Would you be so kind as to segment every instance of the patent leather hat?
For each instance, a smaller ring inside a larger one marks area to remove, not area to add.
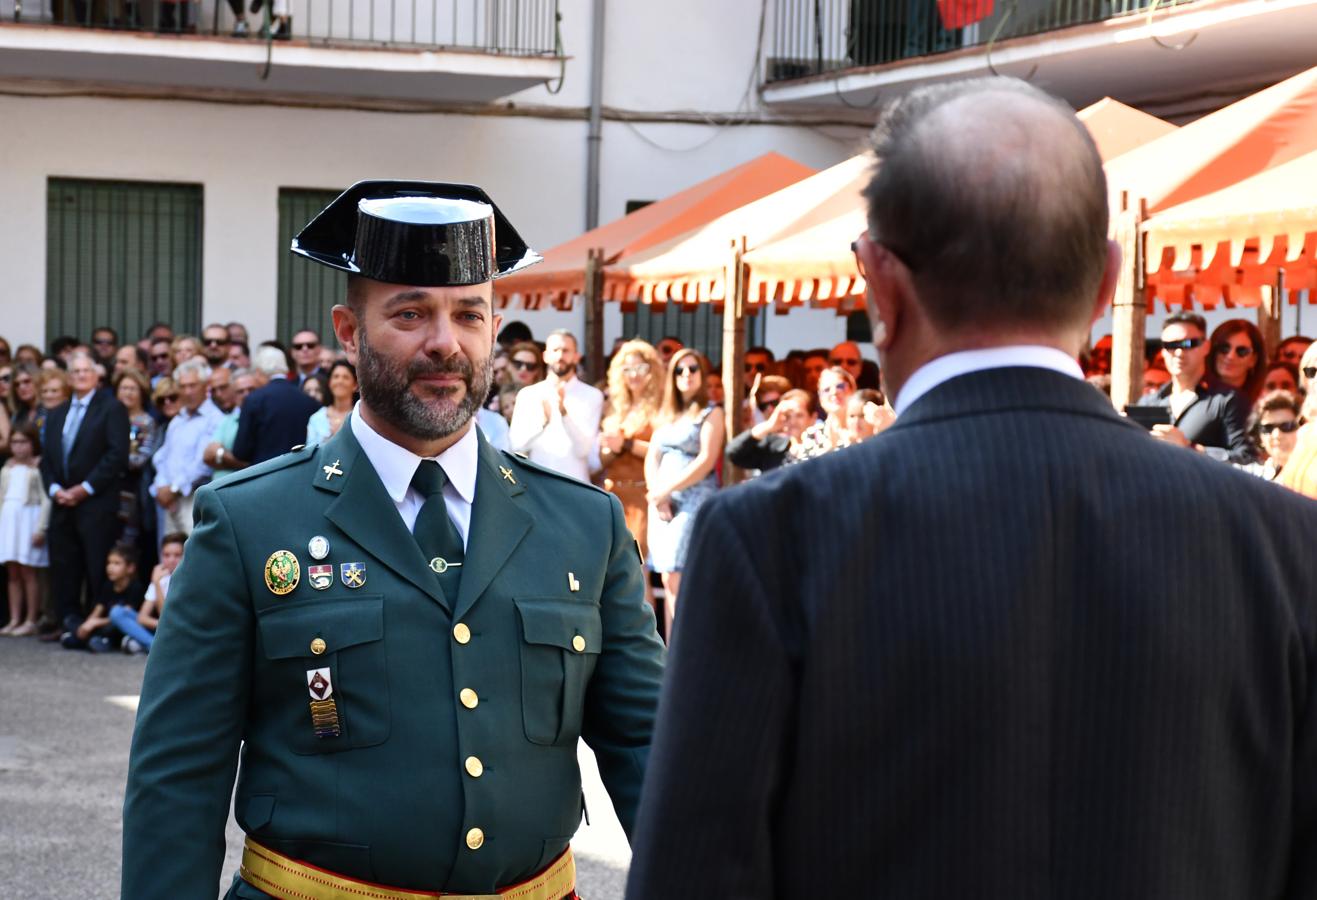
[[[292,240],[291,252],[327,266],[386,283],[422,286],[476,285],[517,271],[542,260],[532,251],[481,187],[434,182],[370,180],[352,185],[324,209]]]

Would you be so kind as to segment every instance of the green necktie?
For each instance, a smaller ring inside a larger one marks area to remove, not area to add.
[[[411,481],[411,486],[425,498],[413,528],[413,535],[431,569],[439,580],[445,594],[455,598],[459,586],[464,552],[462,539],[448,513],[442,490],[447,479],[441,466],[433,460],[422,460]]]

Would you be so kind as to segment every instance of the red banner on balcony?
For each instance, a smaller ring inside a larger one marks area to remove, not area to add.
[[[937,0],[937,6],[943,27],[948,30],[959,29],[978,22],[993,14],[994,0]]]

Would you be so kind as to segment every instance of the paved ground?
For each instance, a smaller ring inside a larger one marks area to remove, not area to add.
[[[105,900],[118,897],[122,800],[134,714],[145,658],[67,651],[28,639],[0,638],[0,821],[0,896],[33,900]],[[582,767],[592,824],[582,827],[573,843],[577,855],[580,891],[587,900],[621,900],[630,852],[599,779],[591,754],[582,746]],[[242,834],[230,819],[225,883],[236,868]]]

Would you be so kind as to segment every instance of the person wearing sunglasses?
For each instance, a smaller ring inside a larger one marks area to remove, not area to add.
[[[168,376],[173,372],[174,364],[172,346],[172,339],[162,339],[152,341],[148,354],[149,372],[153,388],[163,378]]]
[[[769,348],[762,346],[754,346],[746,349],[744,356],[744,384],[748,393],[755,379],[770,375],[775,369],[775,356]]]
[[[612,356],[607,375],[607,404],[597,444],[597,471],[604,489],[616,495],[622,505],[628,529],[638,542],[642,555],[647,556],[647,504],[644,463],[664,390],[663,367],[656,349],[646,341],[635,339],[623,343]],[[646,600],[653,606],[654,600],[646,579]]]
[[[702,355],[691,347],[675,351],[666,375],[663,398],[644,465],[648,506],[648,544],[652,568],[660,574],[664,589],[664,635],[670,642],[683,571],[696,515],[703,503],[719,489],[715,468],[723,453],[725,428],[722,409],[709,404],[707,378],[708,364]]]
[[[320,362],[321,339],[315,331],[308,329],[304,329],[295,333],[290,344],[290,352],[294,361],[295,369],[294,374],[299,386],[305,382],[308,377],[321,372]]]
[[[1312,396],[1317,395],[1313,388],[1317,381],[1317,342],[1314,342],[1305,350],[1298,363],[1299,391],[1306,396]]]
[[[799,462],[803,459],[801,436],[814,422],[813,399],[805,390],[789,389],[781,393],[765,392],[763,404],[767,411],[766,418],[736,435],[728,444],[727,456],[731,463],[746,470],[752,478],[761,473]]]
[[[211,323],[203,329],[201,337],[202,351],[209,365],[213,369],[223,366],[228,362],[228,353],[230,341],[227,327],[220,323]]]
[[[1301,400],[1296,394],[1281,389],[1263,395],[1256,404],[1249,423],[1249,432],[1256,445],[1259,461],[1242,466],[1244,470],[1270,481],[1278,479],[1295,448],[1301,423]]]
[[[1085,380],[1077,358],[1130,262],[1109,237],[1109,191],[1095,142],[1068,104],[1019,79],[996,77],[925,84],[885,100],[875,130],[857,257],[875,342],[897,418],[878,438],[718,493],[702,507],[682,585],[682,623],[671,650],[628,877],[627,900],[674,898],[1195,898],[1317,898],[1317,505],[1199,455],[1154,443]]]
[[[1169,423],[1153,425],[1150,432],[1154,438],[1179,446],[1194,449],[1220,460],[1243,466],[1255,460],[1247,429],[1248,405],[1242,394],[1210,377],[1207,362],[1211,348],[1207,340],[1206,322],[1201,315],[1182,311],[1171,314],[1164,320],[1161,336],[1163,361],[1172,379],[1155,393],[1140,398],[1137,405],[1164,407]]]
[[[848,371],[840,367],[833,367],[823,370],[818,379],[818,402],[826,417],[810,426],[801,437],[802,450],[801,454],[804,459],[815,458],[849,445],[849,434],[846,424],[846,404],[856,389],[856,384]]]
[[[513,344],[509,351],[509,370],[512,381],[520,388],[539,382],[543,377],[543,352],[539,346],[531,341],[523,341]]]
[[[119,348],[119,338],[115,329],[107,326],[100,326],[93,331],[91,339],[91,350],[94,359],[108,370],[112,370],[116,352]]]
[[[1209,379],[1240,393],[1250,409],[1262,391],[1267,357],[1263,336],[1256,325],[1244,319],[1230,319],[1218,325],[1209,339],[1210,351],[1208,361]]]

